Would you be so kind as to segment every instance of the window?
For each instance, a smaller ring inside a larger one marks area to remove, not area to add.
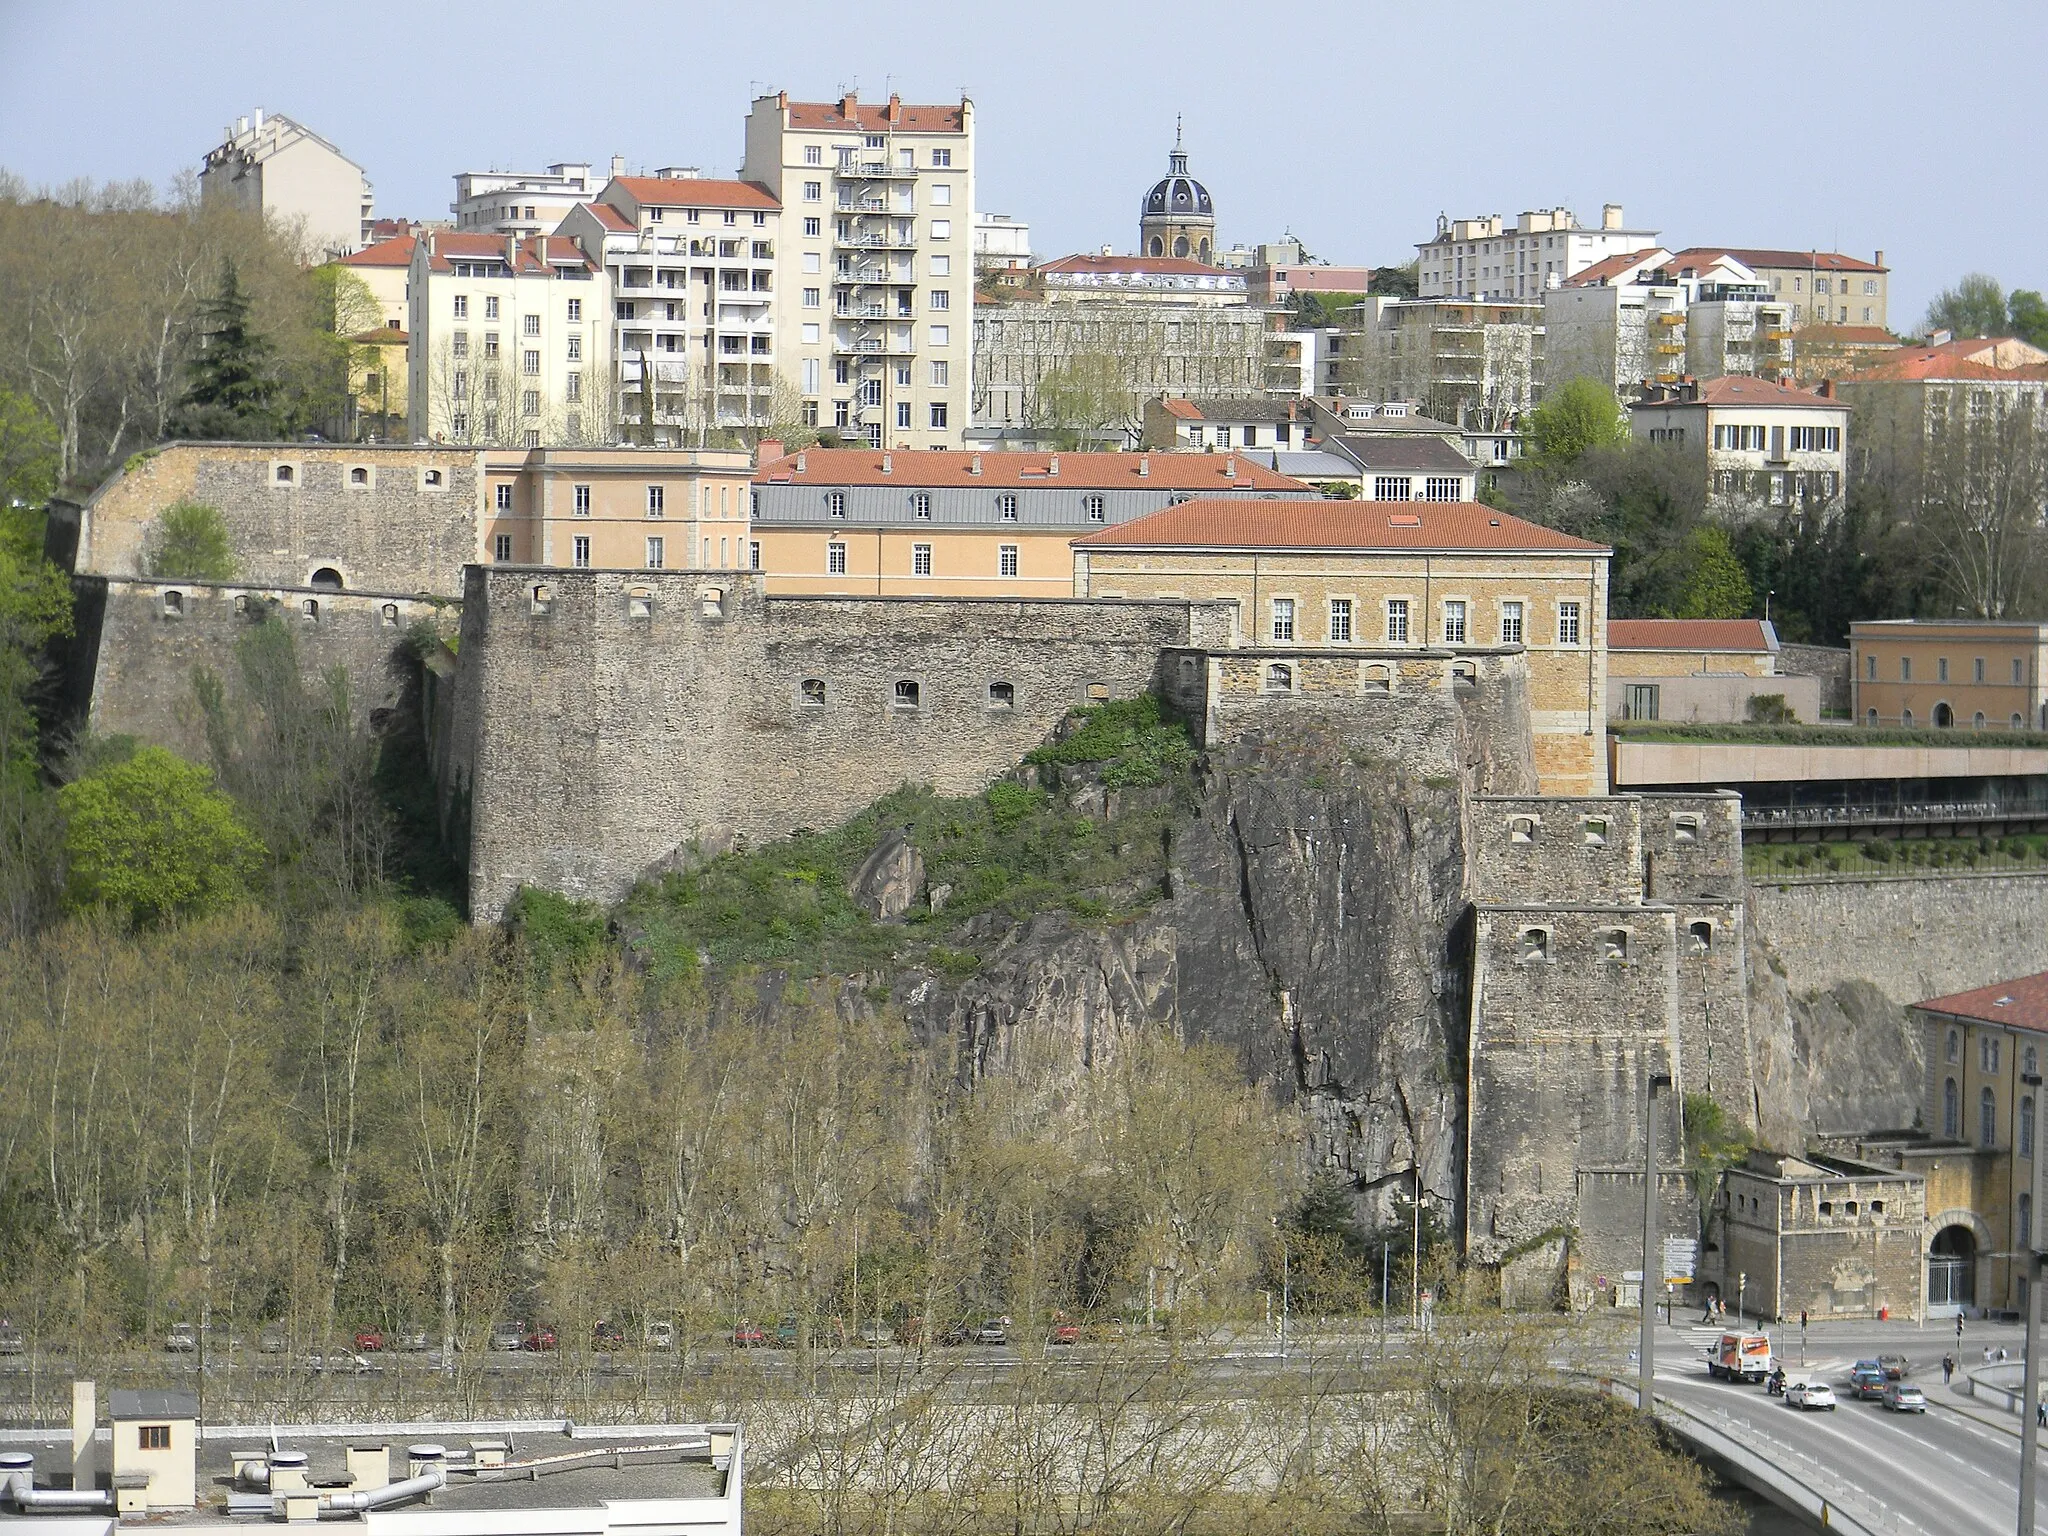
[[[935,240],[950,240],[950,220],[942,219],[933,219],[931,223],[931,237]]]
[[[816,322],[806,322],[801,324],[801,339],[804,343],[813,344],[819,342],[821,334],[820,325]]]
[[[1270,637],[1276,641],[1292,641],[1295,637],[1295,601],[1291,598],[1278,597],[1271,600],[1271,620]]]
[[[2032,1246],[2032,1206],[2031,1195],[2025,1191],[2018,1195],[2016,1202],[2016,1214],[2017,1246],[2023,1251]],[[2024,1155],[2032,1156],[2030,1150]]]
[[[1876,681],[1878,676],[1878,659],[1875,654],[1871,654],[1866,657],[1866,673],[1868,681]]]
[[[665,542],[663,537],[655,536],[646,538],[646,564],[649,569],[660,569],[664,567]]]
[[[182,617],[184,609],[183,594],[177,591],[166,591],[162,598],[162,612],[167,617]]]
[[[895,416],[897,428],[908,429],[912,424],[912,404],[909,400],[897,401]]]
[[[1504,601],[1501,606],[1500,637],[1502,644],[1522,644],[1524,639],[1524,604],[1520,601]]]
[[[468,336],[466,332],[454,332],[451,338],[451,354],[454,359],[459,360],[467,359],[469,353]],[[457,394],[465,392],[458,385]]]
[[[1601,943],[1603,962],[1626,964],[1628,960],[1629,935],[1625,929],[1612,929],[1603,933]]]
[[[1219,425],[1214,428],[1215,442],[1216,446],[1222,448],[1230,448],[1232,429],[1227,425]]]
[[[665,515],[665,487],[660,484],[649,484],[646,488],[646,514],[651,517],[660,517]]]
[[[1900,661],[1900,681],[1907,682],[1912,681],[1912,664],[1910,656],[1901,656]]]
[[[1389,599],[1386,605],[1386,637],[1389,644],[1404,644],[1409,642],[1409,602],[1404,599]]]
[[[804,164],[809,165],[822,165],[822,146],[812,144],[804,146]],[[822,683],[820,687],[822,692]]]
[[[818,202],[822,197],[822,183],[817,181],[805,181],[803,185],[803,201]]]
[[[1362,691],[1367,694],[1385,696],[1391,693],[1391,671],[1385,664],[1372,664],[1365,668],[1362,683]]]
[[[1582,836],[1584,844],[1588,846],[1606,846],[1610,822],[1605,817],[1585,817],[1582,822]]]
[[[566,320],[573,323],[582,321],[582,300],[578,298],[571,298],[566,301]]]
[[[928,267],[929,275],[936,277],[950,276],[950,256],[943,254],[933,254],[928,259]]]
[[[1581,642],[1581,606],[1576,600],[1559,603],[1558,614],[1558,644],[1566,646],[1578,646]]]
[[[823,679],[815,678],[806,678],[800,682],[799,703],[803,706],[813,708],[822,708],[826,701],[826,685]]]
[[[510,511],[513,506],[513,486],[509,484],[499,484],[495,490],[495,500],[497,511]]]
[[[541,371],[541,353],[537,350],[525,350],[522,357],[522,373],[526,376],[538,376]]]
[[[803,220],[803,233],[806,237],[815,238],[820,237],[822,233],[821,219],[814,217],[808,217]]]
[[[827,545],[827,573],[834,575],[844,575],[847,571],[847,544],[840,541],[830,541]]]
[[[837,490],[826,493],[826,504],[829,517],[843,520],[847,514],[846,494]]]
[[[1019,499],[1016,493],[1005,492],[997,495],[996,502],[999,518],[1006,522],[1017,522],[1019,518]]]
[[[1268,667],[1264,682],[1264,692],[1271,694],[1287,694],[1293,692],[1293,668],[1285,663],[1274,663]]]
[[[1955,1078],[1945,1079],[1943,1098],[1943,1135],[1953,1141],[1960,1136],[1959,1090]]]
[[[1462,482],[1457,476],[1442,477],[1425,477],[1423,499],[1427,502],[1455,502],[1461,499]]]
[[[1657,720],[1659,716],[1661,684],[1652,683],[1626,683],[1624,687],[1624,719],[1635,720]]]
[[[950,291],[945,289],[930,289],[929,294],[929,307],[933,310],[950,310]]]
[[[539,337],[541,330],[539,314],[528,314],[522,317],[522,335],[529,337]]]
[[[1106,497],[1099,493],[1090,493],[1083,496],[1083,507],[1084,515],[1088,521],[1096,523],[1106,522]]]
[[[1688,930],[1689,940],[1692,951],[1699,954],[1709,953],[1712,949],[1713,937],[1713,926],[1710,921],[1700,920],[1691,923]]]
[[[1673,817],[1673,842],[1678,843],[1695,843],[1699,841],[1700,824],[1699,817],[1693,814],[1680,814]]]
[[[953,165],[952,152],[950,148],[932,148],[931,153],[931,164],[933,168],[949,168]]]
[[[919,683],[910,679],[899,679],[894,683],[892,701],[895,709],[914,710],[919,707],[920,693]]]
[[[930,421],[930,426],[935,429],[946,429],[949,422],[949,408],[946,402],[932,402],[929,407]]]
[[[2034,1115],[2035,1101],[2033,1095],[2025,1095],[2020,1098],[2018,1116],[2018,1138],[2020,1156],[2030,1158],[2034,1155]]]
[[[423,487],[431,489],[441,488],[445,484],[443,471],[437,468],[430,468],[423,471],[422,476]]]
[[[484,356],[486,360],[496,360],[500,355],[500,346],[497,332],[486,332],[484,339]]]
[[[929,577],[932,573],[932,546],[928,543],[913,543],[912,548],[912,574],[916,576]]]
[[[1411,476],[1377,476],[1374,480],[1373,499],[1377,501],[1407,501],[1411,499]]]
[[[821,308],[821,289],[817,287],[805,287],[802,291],[802,306],[806,308]]]
[[[941,359],[931,361],[930,366],[930,382],[933,387],[943,388],[949,386],[949,361]]]
[[[171,1431],[169,1425],[152,1425],[147,1424],[138,1426],[139,1448],[143,1450],[169,1450],[171,1446]]]
[[[571,372],[566,374],[564,384],[564,398],[566,403],[578,403],[581,399],[580,373]],[[579,418],[571,416],[569,429],[571,436],[576,436],[578,429],[577,423]]]
[[[950,345],[950,329],[948,325],[940,324],[935,324],[929,327],[930,346],[941,347]]]
[[[572,542],[572,565],[577,568],[589,568],[590,562],[591,539],[587,536],[576,536]]]
[[[509,562],[513,557],[513,537],[508,534],[497,534],[494,541],[494,559],[499,562]]]
[[[456,319],[468,319],[469,312],[467,296],[459,294],[452,297],[452,316]]]
[[[540,391],[528,389],[522,393],[522,414],[528,416],[535,416],[539,414],[540,408]]]
[[[273,478],[274,483],[287,486],[295,481],[295,471],[292,465],[281,464],[274,467]]]
[[[1994,1074],[2000,1071],[2001,1041],[1998,1036],[1988,1034],[1980,1037],[1980,1069],[1986,1073]]]
[[[1941,682],[1949,682],[1949,663],[1947,657],[1939,657],[1937,661],[1937,680]]]
[[[1015,692],[1014,685],[1007,681],[998,680],[990,682],[988,690],[988,708],[995,710],[1009,710],[1015,707]]]
[[[1353,638],[1352,611],[1352,600],[1348,598],[1330,598],[1329,603],[1329,638],[1332,643],[1350,643]]]
[[[1462,600],[1445,600],[1443,614],[1443,640],[1450,644],[1464,644],[1467,638],[1466,603]]]
[[[1510,819],[1509,826],[1509,839],[1512,844],[1530,845],[1535,843],[1538,823],[1535,818],[1527,816],[1518,816]]]
[[[1006,578],[1016,578],[1019,574],[1019,546],[1014,544],[999,545],[999,576]]]
[[[485,300],[485,319],[498,319],[500,315],[499,298],[487,296]]]
[[[1534,927],[1522,930],[1518,939],[1518,961],[1525,964],[1546,963],[1549,958],[1549,933],[1545,929]]]
[[[762,569],[762,549],[760,541],[749,541],[747,545],[748,557],[748,569],[758,571]]]
[[[1979,1145],[1987,1150],[1997,1146],[1996,1094],[1993,1088],[1986,1086],[1981,1090],[1979,1105]]]

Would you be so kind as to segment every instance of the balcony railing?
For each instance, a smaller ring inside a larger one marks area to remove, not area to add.
[[[865,234],[843,233],[835,236],[835,245],[841,249],[914,251],[918,243],[914,233],[904,234]]]

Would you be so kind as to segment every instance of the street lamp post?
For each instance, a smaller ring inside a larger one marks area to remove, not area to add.
[[[1644,1171],[1643,1252],[1639,1291],[1641,1318],[1638,1358],[1639,1408],[1646,1413],[1653,1412],[1652,1381],[1654,1370],[1654,1313],[1652,1275],[1659,1263],[1657,1206],[1658,1188],[1655,1108],[1657,1089],[1671,1087],[1671,1076],[1646,1072],[1643,1097]]]
[[[2023,1388],[2018,1520],[2017,1529],[2019,1536],[2031,1536],[2035,1529],[2036,1489],[2036,1459],[2040,1410],[2038,1406],[2039,1378],[2038,1345],[2040,1305],[2039,1294],[2043,1270],[2039,1252],[2028,1252],[2021,1256],[2027,1275],[2023,1356]]]

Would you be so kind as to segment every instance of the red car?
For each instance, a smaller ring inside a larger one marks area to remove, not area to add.
[[[1081,1332],[1079,1325],[1061,1312],[1054,1317],[1048,1342],[1056,1346],[1071,1346],[1079,1343]]]
[[[372,1326],[356,1330],[353,1337],[354,1347],[359,1352],[367,1353],[384,1351],[386,1344],[385,1333],[380,1329]]]
[[[763,1346],[766,1342],[766,1335],[760,1327],[747,1320],[741,1320],[734,1328],[732,1338],[733,1346],[742,1348]]]
[[[557,1337],[552,1329],[537,1326],[529,1328],[524,1337],[523,1348],[528,1351],[538,1352],[551,1351],[557,1349]]]

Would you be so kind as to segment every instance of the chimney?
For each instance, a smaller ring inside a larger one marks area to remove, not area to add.
[[[856,117],[858,105],[857,92],[848,92],[843,95],[839,104],[840,115],[849,121],[853,121]]]
[[[796,472],[801,474],[806,472],[807,456],[805,453],[800,451],[796,457]]]
[[[888,475],[893,473],[893,455],[885,452],[882,456],[881,469],[883,474]]]
[[[249,131],[249,118],[245,115],[237,117],[235,133],[237,137],[244,135]]]
[[[757,444],[756,455],[756,470],[783,457],[783,444],[780,440],[764,438]]]
[[[1603,204],[1602,213],[1602,230],[1618,230],[1623,228],[1623,208],[1621,204]]]
[[[1149,477],[1149,454],[1141,454],[1138,471],[1139,477]]]
[[[253,119],[253,124],[254,128],[257,132],[261,131],[263,124],[263,111],[260,107],[254,110]]]
[[[888,113],[888,121],[893,125],[901,124],[902,119],[902,108],[899,94],[892,93],[889,100]]]
[[[509,232],[506,237],[507,247],[507,260],[516,276],[518,269],[518,235]]]
[[[978,452],[972,455],[969,471],[971,475],[980,476],[983,471],[982,455]]]
[[[71,1432],[72,1488],[82,1490],[95,1488],[97,1471],[95,1439],[96,1415],[96,1383],[91,1380],[74,1380],[72,1398]]]
[[[1052,477],[1056,477],[1060,474],[1059,457],[1057,453],[1050,456],[1047,474]]]
[[[1885,267],[1885,252],[1881,249],[1875,250],[1874,261],[1874,265],[1880,268]]]
[[[1224,476],[1228,479],[1236,479],[1236,465],[1234,453],[1226,457],[1226,462],[1224,468]]]
[[[624,156],[616,154],[611,157],[610,168],[610,175],[615,178],[624,176],[626,172],[626,161]]]

